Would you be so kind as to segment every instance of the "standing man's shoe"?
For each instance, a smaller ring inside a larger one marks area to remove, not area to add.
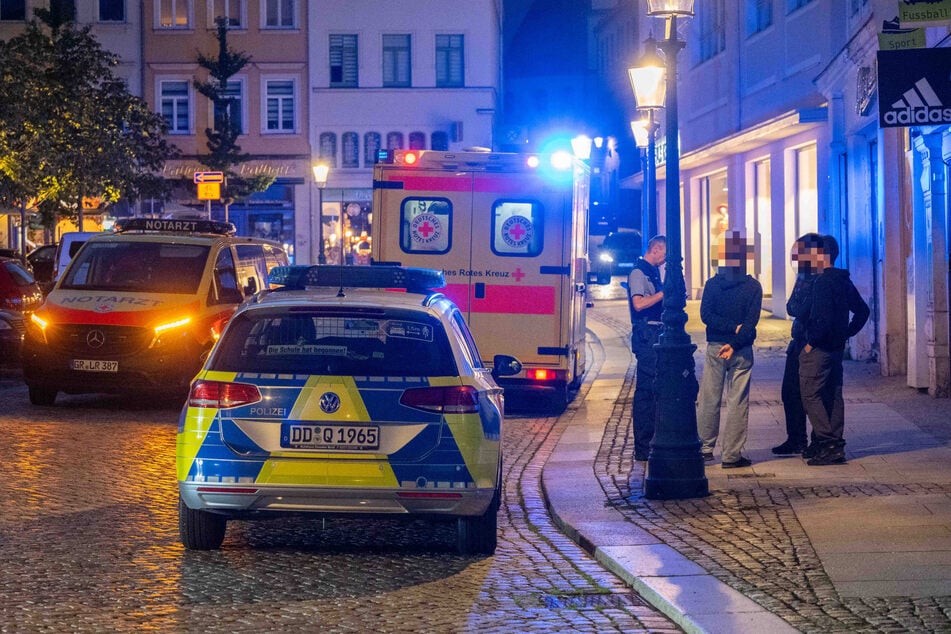
[[[820,447],[817,443],[813,442],[803,449],[802,454],[802,458],[807,460],[813,458],[820,453]]]
[[[814,456],[807,460],[807,465],[812,466],[825,466],[830,465],[845,464],[846,460],[844,452],[841,448],[835,447],[826,447]]]
[[[704,461],[706,462],[710,462],[714,461],[714,455],[712,451],[708,451],[710,452],[702,452],[702,456]]]
[[[722,462],[720,466],[724,469],[728,469],[748,467],[752,466],[752,462],[749,458],[741,457],[737,460],[732,462]]]
[[[806,447],[803,443],[799,443],[789,440],[778,446],[772,448],[771,452],[775,455],[793,455],[802,454]]]

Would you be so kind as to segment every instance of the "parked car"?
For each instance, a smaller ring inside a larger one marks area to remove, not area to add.
[[[17,311],[0,310],[0,366],[10,366],[18,363],[25,331],[25,324],[23,314]]]
[[[42,245],[36,248],[27,255],[27,260],[33,269],[33,275],[45,293],[50,291],[55,280],[55,265],[57,249],[57,243],[52,244]]]
[[[613,275],[628,275],[632,270],[636,262],[642,253],[642,240],[640,231],[610,232],[601,244],[596,246],[590,258],[590,267],[589,274],[590,280],[600,284],[609,284]]]
[[[216,549],[223,543],[228,519],[254,519],[289,513],[401,518],[442,517],[457,521],[457,549],[464,554],[493,554],[497,543],[497,512],[501,499],[501,439],[504,411],[502,390],[493,377],[517,374],[522,366],[513,356],[497,355],[493,367],[484,366],[460,309],[441,293],[427,290],[446,286],[441,271],[391,266],[369,267],[319,265],[275,268],[270,281],[284,288],[263,293],[239,308],[193,383],[181,416],[177,444],[180,537],[186,549]]]
[[[41,288],[27,268],[17,259],[0,257],[0,310],[16,311],[28,315],[37,309],[43,301],[43,294]]]

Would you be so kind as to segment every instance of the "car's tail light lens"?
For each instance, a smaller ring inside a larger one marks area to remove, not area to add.
[[[405,391],[401,397],[400,401],[402,405],[425,411],[448,414],[473,413],[480,411],[479,404],[478,391],[470,386],[447,386],[443,387],[434,387],[410,389]]]
[[[550,381],[556,379],[556,373],[552,370],[541,368],[536,369],[529,369],[526,373],[528,379],[540,381]]]
[[[255,403],[262,400],[261,394],[256,386],[249,384],[202,380],[198,380],[193,383],[189,396],[188,403],[189,407],[227,409]]]

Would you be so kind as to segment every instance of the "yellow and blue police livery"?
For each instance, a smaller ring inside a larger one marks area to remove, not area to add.
[[[256,296],[238,310],[193,383],[180,420],[177,444],[177,472],[180,494],[180,531],[183,544],[191,549],[215,549],[224,541],[227,519],[286,513],[457,516],[459,552],[492,554],[496,545],[496,513],[500,502],[501,434],[504,412],[502,392],[493,376],[516,373],[520,364],[514,358],[499,355],[493,369],[484,366],[459,308],[435,289],[444,285],[441,272],[400,267],[317,266],[276,267],[269,281],[279,289]]]

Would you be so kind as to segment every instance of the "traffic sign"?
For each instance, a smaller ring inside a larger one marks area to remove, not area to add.
[[[220,171],[208,171],[206,172],[194,172],[194,183],[198,184],[205,183],[224,183],[224,174]]]
[[[221,198],[220,187],[221,187],[220,183],[198,183],[198,200],[217,200]]]

